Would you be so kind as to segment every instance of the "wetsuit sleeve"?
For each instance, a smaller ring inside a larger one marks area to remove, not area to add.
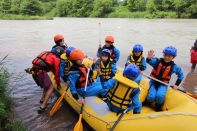
[[[111,89],[115,86],[116,82],[116,80],[112,78],[113,79],[110,79],[107,81],[103,83],[103,87],[106,87],[106,89]]]
[[[140,67],[141,72],[142,71],[146,70],[146,61],[144,57],[142,60],[142,65]]]
[[[60,59],[59,58],[55,58],[54,61],[54,72],[53,72],[55,76],[55,81],[56,79],[57,86],[60,86],[60,72],[59,74],[60,70],[59,71],[60,67]]]
[[[114,63],[115,63],[119,60],[120,56],[120,51],[116,48],[114,48],[114,52],[115,56]]]
[[[72,73],[72,71],[69,71],[69,74],[68,79],[70,82],[69,87],[71,92],[74,98],[75,94],[77,94],[77,91],[75,86],[76,82],[80,75],[81,74],[76,73]]]
[[[176,82],[175,85],[179,86],[183,79],[184,79],[184,75],[182,70],[178,65],[174,65],[173,70],[172,72],[176,74],[177,76],[178,77]]]
[[[154,57],[150,59],[147,59],[146,57],[146,62],[152,66],[153,67],[155,67],[159,61],[159,58]]]
[[[111,66],[113,75],[115,75],[117,71],[117,68],[115,63],[112,63]]]

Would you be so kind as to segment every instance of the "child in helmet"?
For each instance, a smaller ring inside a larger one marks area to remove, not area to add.
[[[72,51],[71,50],[70,56],[70,60],[71,60],[73,64],[70,69],[68,79],[70,83],[69,84],[70,90],[72,94],[72,95],[79,103],[83,103],[84,101],[81,97],[80,99],[78,95],[83,96],[85,84],[86,83],[87,69],[82,63],[84,58],[85,58],[85,54],[81,51],[76,49]],[[86,96],[95,96],[101,94],[102,96],[106,94],[105,93],[100,82],[95,82],[91,81],[90,77],[89,76],[86,92]]]
[[[99,45],[99,48],[97,52],[97,57],[99,57],[100,58],[102,50],[105,49],[106,49],[110,50],[111,54],[110,52],[111,55],[110,56],[114,63],[117,63],[119,59],[120,55],[120,51],[113,45],[114,41],[114,37],[112,36],[106,36],[105,39],[105,44],[101,49],[101,45]]]
[[[143,54],[143,46],[140,44],[135,44],[132,51],[131,52],[127,59],[127,63],[124,65],[126,66],[131,63],[135,64],[135,65],[139,66],[140,70],[143,71],[146,69],[146,61]]]
[[[182,69],[172,61],[176,56],[177,54],[177,50],[176,48],[172,46],[167,46],[169,47],[164,48],[163,53],[163,58],[158,58],[154,57],[154,51],[152,50],[149,51],[146,59],[147,63],[151,65],[153,68],[152,73],[151,71],[151,76],[168,84],[171,78],[171,76],[174,72],[178,77],[178,78],[173,88],[176,90],[184,78],[184,75]],[[155,105],[156,111],[161,111],[161,108],[165,100],[166,93],[168,88],[167,86],[157,82],[153,80],[150,80],[150,89],[147,98],[147,102],[151,102],[155,101]]]
[[[139,84],[142,78],[141,74],[140,73],[139,67],[133,64],[129,64],[124,70],[123,72],[123,76],[122,74],[118,76],[118,75],[115,76],[115,80],[114,78],[106,82],[108,83],[105,84],[108,84],[109,90],[107,94],[107,104],[110,110],[114,112],[120,113],[127,109],[127,111],[133,110],[133,114],[138,114],[141,112],[142,104],[139,100],[140,89],[138,84]]]
[[[111,52],[107,49],[103,49],[101,54],[100,59],[98,59],[96,63],[96,67],[99,73],[98,72],[100,79],[100,80],[102,84],[104,89],[107,89],[107,86],[106,88],[104,83],[109,80],[112,79],[112,78],[115,74],[117,71],[116,64],[112,62],[111,57],[110,59]]]
[[[65,53],[60,56],[61,60],[60,69],[60,76],[64,81],[64,82],[68,83],[68,80],[67,82],[68,78],[68,72],[70,68],[72,65],[72,63],[69,59],[69,58],[71,51],[75,49],[74,47],[69,47],[66,49],[66,53]]]
[[[191,61],[192,66],[191,67],[191,71],[192,73],[195,69],[197,62],[197,38],[196,40],[193,47],[192,47],[190,51]]]

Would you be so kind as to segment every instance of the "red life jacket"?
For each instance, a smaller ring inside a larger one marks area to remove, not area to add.
[[[52,67],[52,65],[51,65],[47,62],[46,61],[47,56],[52,53],[50,52],[44,52],[40,53],[32,62],[33,66],[34,69],[41,70],[46,70],[47,71],[51,69]]]
[[[191,49],[191,63],[197,63],[197,51],[196,51],[193,49]]]
[[[164,65],[164,63],[163,59],[160,59],[160,60],[156,66],[155,69],[154,67],[151,73],[151,76],[162,81],[166,83],[170,83],[169,82],[171,78],[171,75],[173,67],[175,64],[173,61],[166,65]]]
[[[77,66],[75,65],[71,67],[70,70],[71,71],[79,71],[80,76],[79,77],[75,84],[75,87],[80,88],[85,87],[86,80],[87,74],[87,68],[84,66]],[[91,78],[91,70],[90,72],[87,84],[91,84],[89,83],[93,82]]]

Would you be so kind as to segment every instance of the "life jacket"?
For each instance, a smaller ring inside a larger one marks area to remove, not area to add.
[[[170,63],[169,63],[165,65],[164,62],[163,58],[161,58],[158,63],[155,67],[155,69],[154,67],[151,73],[151,76],[160,80],[166,83],[170,83],[169,82],[171,78],[171,75],[173,67],[175,64],[172,60]]]
[[[193,49],[191,49],[191,63],[197,63],[197,49],[196,51]]]
[[[32,62],[34,71],[35,70],[43,70],[48,71],[52,69],[53,67],[53,65],[50,65],[50,64],[46,62],[46,59],[49,54],[53,54],[50,52],[44,52],[40,53]]]
[[[112,68],[111,67],[112,61],[110,60],[106,66],[104,64],[101,60],[100,64],[100,68],[102,75],[101,74],[102,81],[106,81],[107,80],[107,76],[110,76],[111,78],[112,74]]]
[[[82,65],[83,66],[77,66],[75,65],[71,67],[70,70],[71,71],[79,71],[79,73],[80,75],[75,84],[75,87],[80,88],[85,87],[87,72],[87,68],[86,67]],[[88,80],[87,85],[91,83],[92,81],[90,75],[89,76]]]
[[[138,61],[135,61],[134,56],[132,55],[134,55],[132,51],[130,54],[130,63],[134,64],[140,67],[141,65],[142,67],[142,59],[144,58],[144,54],[142,53],[137,60]]]
[[[66,66],[64,69],[64,76],[68,76],[69,69],[70,69],[73,64],[72,63],[67,57],[65,53],[60,56],[60,57],[64,62],[65,60]]]
[[[110,101],[111,104],[119,108],[123,109],[127,109],[130,104],[131,101],[133,96],[137,94],[140,91],[138,87],[134,92],[132,92],[134,88],[132,86],[130,83],[134,82],[132,81],[127,78],[122,76],[123,77],[116,77],[115,75],[115,78],[117,81],[114,87],[108,91],[107,97],[108,101]],[[120,82],[119,79],[122,79]]]

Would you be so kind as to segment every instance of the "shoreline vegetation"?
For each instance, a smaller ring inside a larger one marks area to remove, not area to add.
[[[9,81],[10,75],[4,67],[4,61],[7,56],[0,61],[0,130],[9,131],[25,131],[25,128],[21,121],[15,118],[12,109],[13,100],[12,99],[9,95],[8,83]]]
[[[55,17],[72,17],[87,18],[85,17],[92,18],[146,18],[150,19],[159,18],[197,18],[197,0],[0,0],[0,19],[7,20],[51,20]]]

